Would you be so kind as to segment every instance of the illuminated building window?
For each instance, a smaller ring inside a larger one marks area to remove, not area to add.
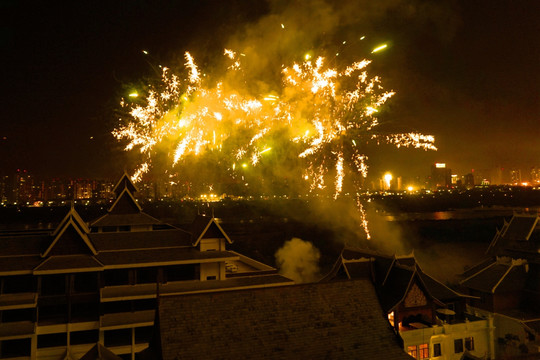
[[[388,314],[388,319],[391,325],[394,326],[394,312],[392,312]]]
[[[465,339],[465,348],[470,351],[474,350],[474,338],[472,337],[468,337],[466,338]]]
[[[419,351],[420,359],[428,359],[429,357],[429,348],[428,344],[420,344],[418,347]]]
[[[407,349],[407,353],[411,356],[416,359],[418,353],[417,346],[413,345],[415,346],[408,346]]]
[[[459,353],[463,352],[463,339],[455,339],[454,342],[454,349],[455,353]]]
[[[441,344],[439,343],[437,343],[433,345],[433,355],[434,357],[438,357],[442,355],[441,348]]]

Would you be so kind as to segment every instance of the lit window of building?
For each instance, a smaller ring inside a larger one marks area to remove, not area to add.
[[[391,325],[394,326],[394,313],[392,310],[392,312],[388,314],[388,319]]]
[[[419,350],[420,359],[428,359],[429,357],[429,345],[427,344],[421,344],[418,346]]]
[[[417,346],[413,345],[415,346],[408,346],[407,349],[407,353],[414,358],[417,359],[418,352],[417,347]]]

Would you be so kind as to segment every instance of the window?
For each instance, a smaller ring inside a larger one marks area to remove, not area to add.
[[[21,357],[30,357],[31,353],[31,339],[29,338],[24,339],[6,340],[0,341],[0,358]]]
[[[99,330],[86,330],[88,331],[84,331],[72,332],[70,334],[70,344],[72,345],[89,344],[94,344],[98,342],[99,340]]]
[[[54,333],[56,334],[52,334],[38,335],[37,342],[37,344],[38,348],[53,347],[59,347],[66,346],[67,344],[67,333]]]
[[[429,357],[429,345],[427,344],[420,344],[418,348],[419,348],[419,351],[420,359],[428,359]]]
[[[459,353],[463,352],[463,339],[455,339],[454,342],[454,349],[455,353]]]
[[[26,276],[17,276],[5,277],[3,280],[3,284],[2,293],[13,293],[32,292],[36,291],[35,286],[35,278],[31,275]]]
[[[145,327],[141,327],[135,328],[135,343],[137,344],[150,342],[151,339],[154,331],[154,327],[152,326],[149,326]]]
[[[474,338],[472,337],[468,337],[466,338],[465,339],[465,348],[470,351],[474,350]]]
[[[127,345],[131,345],[132,339],[132,329],[123,329],[119,330],[112,330],[104,332],[104,345],[107,347],[122,346]]]
[[[9,322],[30,321],[34,321],[35,308],[28,308],[26,309],[22,309],[6,310],[2,311],[1,318],[1,322],[5,323]]]
[[[65,275],[46,275],[41,278],[41,295],[62,295],[66,293],[66,280]]]
[[[74,278],[73,283],[74,281],[74,292],[83,293],[98,292],[98,274],[94,272],[95,273],[79,273],[72,275]]]
[[[187,265],[180,265],[168,266],[164,268],[165,282],[169,282],[199,279],[199,264],[189,264]]]
[[[67,304],[59,304],[55,305],[39,306],[38,311],[38,320],[39,324],[58,323],[63,323],[67,322],[67,317],[68,309]]]
[[[130,273],[129,269],[119,269],[117,270],[106,270],[104,273],[104,280],[105,286],[130,285]]]
[[[156,282],[158,278],[158,268],[153,267],[151,268],[143,268],[136,270],[137,274],[137,282],[138,284],[151,283],[156,283]]]
[[[96,302],[87,303],[87,302],[76,303],[72,303],[70,309],[71,310],[70,317],[70,322],[76,322],[95,321],[99,320],[100,313],[99,308],[99,304],[96,300]]]
[[[441,344],[439,343],[437,343],[433,345],[433,355],[434,357],[438,357],[442,355],[441,348]]]
[[[418,352],[417,351],[417,346],[413,345],[415,346],[408,346],[407,349],[407,353],[411,356],[416,359],[417,357]]]
[[[218,278],[215,276],[208,276],[207,275],[206,280],[215,280]]]

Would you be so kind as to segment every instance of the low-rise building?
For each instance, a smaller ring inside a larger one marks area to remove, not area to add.
[[[493,322],[495,329],[495,346],[497,358],[503,357],[509,358],[529,355],[533,358],[540,358],[540,216],[536,214],[521,214],[515,213],[509,221],[505,221],[501,230],[497,230],[496,234],[485,253],[490,257],[462,274],[463,278],[460,284],[467,293],[473,296],[470,302],[470,311]]]
[[[403,349],[415,359],[459,360],[466,355],[479,356],[485,358],[492,356],[493,326],[489,320],[483,319],[466,312],[466,301],[468,297],[453,290],[425,273],[416,262],[414,255],[398,257],[382,255],[375,252],[359,249],[345,248],[332,271],[323,281],[335,281],[339,279],[368,279],[373,282],[382,308],[394,330],[403,339]]]

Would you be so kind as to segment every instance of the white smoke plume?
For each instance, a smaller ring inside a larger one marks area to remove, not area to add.
[[[319,264],[320,252],[311,242],[305,241],[299,238],[293,238],[290,240],[285,242],[283,246],[275,253],[276,263],[282,275],[291,279],[298,283],[314,282],[319,279],[320,273]]]

